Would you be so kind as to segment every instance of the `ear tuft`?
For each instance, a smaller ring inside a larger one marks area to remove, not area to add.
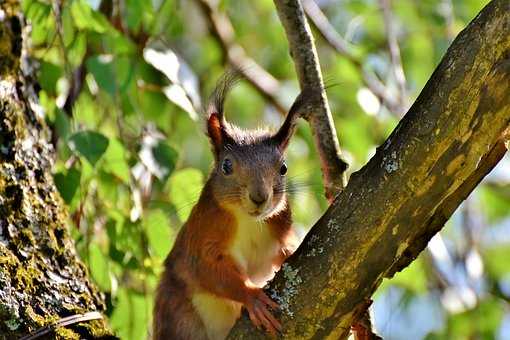
[[[218,81],[214,90],[210,97],[207,107],[207,132],[212,144],[215,157],[217,157],[223,146],[231,139],[228,132],[228,124],[224,117],[224,103],[227,95],[230,90],[241,78],[241,74],[238,70],[232,69],[228,69]]]

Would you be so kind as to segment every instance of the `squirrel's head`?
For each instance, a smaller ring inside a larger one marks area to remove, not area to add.
[[[284,122],[277,132],[266,130],[243,130],[226,121],[223,112],[225,96],[239,78],[239,73],[230,71],[226,73],[219,81],[212,95],[207,110],[207,132],[212,146],[215,162],[211,177],[211,184],[215,199],[222,207],[244,213],[260,219],[269,217],[284,209],[286,202],[285,195],[287,166],[285,161],[284,154],[295,128],[301,95],[296,101],[290,110]]]

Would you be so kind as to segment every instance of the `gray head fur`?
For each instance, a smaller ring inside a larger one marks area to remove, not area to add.
[[[266,129],[244,130],[226,121],[224,114],[224,101],[229,91],[240,79],[240,73],[236,71],[227,71],[218,82],[207,107],[207,133],[210,139],[215,162],[210,181],[214,194],[220,205],[230,209],[234,209],[261,219],[267,218],[281,211],[287,203],[285,195],[285,180],[286,166],[284,158],[284,152],[294,131],[299,110],[302,100],[296,100],[280,129],[275,134]]]

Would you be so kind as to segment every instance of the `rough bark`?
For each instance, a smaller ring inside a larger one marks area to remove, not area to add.
[[[57,324],[63,317],[104,309],[103,301],[96,287],[89,281],[86,270],[77,257],[73,242],[67,229],[68,216],[54,183],[51,172],[53,149],[49,141],[49,131],[40,110],[35,90],[34,70],[25,56],[24,36],[26,32],[25,23],[20,13],[18,1],[3,1],[0,6],[3,16],[0,26],[0,339],[18,339],[44,327]],[[59,327],[43,336],[51,339],[107,338],[110,334],[104,321],[95,314],[90,316],[96,320],[79,323],[66,327]]]
[[[359,171],[351,176],[349,183],[308,235],[301,246],[272,281],[269,290],[274,299],[281,304],[280,318],[284,327],[282,339],[340,339],[346,336],[352,323],[366,306],[367,301],[385,277],[390,277],[410,264],[425,247],[432,236],[439,231],[459,205],[498,162],[507,150],[510,132],[510,4],[507,0],[496,0],[488,4],[455,40],[416,101],[389,137],[378,149],[375,156]],[[254,339],[266,337],[244,317],[238,323],[230,335],[231,339]]]
[[[305,117],[310,124],[315,143],[320,157],[326,197],[331,202],[339,191],[345,187],[347,164],[340,156],[340,150],[335,128],[324,88],[319,62],[312,34],[302,7],[298,0],[274,0],[278,15],[286,32],[290,53],[295,65],[301,89],[310,88],[323,90],[317,92],[318,97],[311,101]]]

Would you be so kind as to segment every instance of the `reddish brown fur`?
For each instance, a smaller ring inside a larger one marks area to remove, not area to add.
[[[245,283],[246,275],[241,272],[226,250],[237,225],[234,216],[219,206],[211,192],[211,188],[206,184],[198,203],[193,209],[187,222],[182,228],[176,240],[173,248],[165,262],[165,269],[157,291],[154,324],[154,340],[184,340],[191,339],[195,340],[208,339],[202,321],[195,311],[191,302],[191,297],[193,293],[203,290],[214,293],[219,296],[246,304],[259,292],[261,288],[247,287]],[[271,226],[273,234],[282,242],[282,256],[274,261],[279,266],[292,251],[286,249],[286,238],[291,230],[291,211],[287,208],[278,214],[268,219],[267,223]]]

